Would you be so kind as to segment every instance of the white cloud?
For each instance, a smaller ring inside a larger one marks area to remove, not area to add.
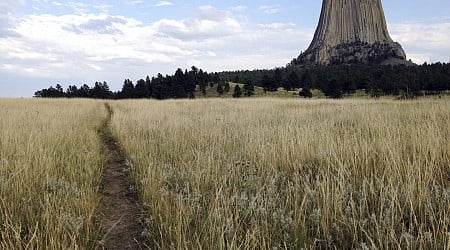
[[[274,14],[278,13],[281,9],[279,5],[263,5],[259,7],[259,11],[260,10],[267,14]]]
[[[71,81],[80,77],[79,72],[83,72],[84,81],[107,80],[108,82],[125,78],[142,77],[148,74],[153,75],[159,72],[166,74],[179,67],[189,67],[194,64],[209,71],[262,68],[267,68],[284,65],[297,55],[300,50],[305,47],[311,38],[313,30],[294,30],[296,24],[288,23],[278,23],[262,25],[251,25],[245,20],[240,20],[227,11],[219,10],[210,6],[202,6],[197,9],[197,17],[190,19],[163,19],[145,24],[133,18],[104,14],[92,14],[82,13],[58,16],[52,15],[32,15],[23,17],[14,29],[21,37],[0,39],[0,71],[32,76],[54,77]]]
[[[96,79],[103,74],[109,77],[115,77],[119,79],[129,74],[133,76],[141,74],[156,74],[148,69],[168,73],[177,67],[189,67],[188,63],[194,60],[201,62],[209,58],[217,58],[216,46],[223,44],[222,39],[228,36],[238,36],[242,29],[241,23],[227,12],[218,10],[209,6],[203,6],[198,9],[198,18],[182,20],[161,19],[152,23],[145,24],[135,19],[121,16],[113,16],[105,13],[99,14],[93,14],[81,13],[57,16],[48,14],[23,16],[13,30],[19,36],[0,38],[0,71],[31,76],[52,77],[67,79],[72,79],[79,76],[79,72],[91,79]]]
[[[28,69],[45,67],[48,71],[52,71],[56,74],[76,74],[81,66],[98,70],[107,68],[102,66],[116,60],[124,60],[139,61],[143,63],[154,62],[160,62],[164,63],[173,61],[172,56],[187,54],[178,48],[169,45],[165,45],[164,41],[159,42],[155,39],[146,38],[144,34],[152,34],[151,27],[142,26],[139,21],[123,17],[113,17],[103,14],[97,15],[85,14],[83,15],[74,15],[54,16],[50,15],[30,16],[22,20],[15,30],[22,37],[15,39],[0,39],[0,49],[2,56],[0,60],[11,61]],[[66,68],[62,72],[56,62],[61,62]]]
[[[103,69],[103,68],[95,64],[89,64],[90,67],[97,71],[102,71]]]
[[[296,24],[292,22],[288,22],[290,23],[278,23],[262,24],[258,24],[258,28],[259,27],[263,29],[276,29],[280,30],[285,29],[294,29],[296,26]]]
[[[237,19],[232,16],[227,12],[218,10],[210,6],[202,6],[198,8],[198,18],[194,19],[181,20],[161,19],[154,24],[160,36],[173,38],[185,41],[188,40],[199,40],[215,38],[239,34],[242,29],[241,25]]]
[[[14,34],[10,29],[14,20],[14,16],[12,12],[13,8],[14,5],[18,3],[20,4],[21,1],[17,2],[18,1],[8,0],[0,0],[0,37],[4,37],[14,35]]]
[[[247,7],[242,5],[238,5],[238,6],[229,7],[228,9],[235,12],[244,12],[247,8]]]
[[[169,6],[173,6],[174,4],[172,2],[168,1],[159,1],[153,6],[158,7]]]
[[[144,3],[144,1],[142,0],[125,0],[126,3],[134,5]]]
[[[121,84],[124,78],[136,79],[157,73],[170,74],[178,67],[185,68],[195,65],[208,71],[266,68],[283,66],[308,47],[315,29],[300,29],[293,22],[258,24],[251,24],[247,19],[236,16],[229,10],[222,10],[209,6],[202,6],[197,8],[196,17],[188,19],[161,19],[147,24],[134,18],[103,13],[95,14],[80,12],[69,15],[28,15],[14,21],[14,25],[8,24],[7,29],[0,29],[0,33],[5,30],[9,32],[0,37],[0,74],[60,79],[62,84],[91,83],[98,80]],[[430,24],[410,23],[390,24],[390,29],[393,39],[399,41],[405,49],[409,58],[418,63],[442,61],[448,61],[450,53],[450,23]],[[87,6],[87,10],[92,10],[93,6]],[[113,90],[120,87],[112,85]]]
[[[389,29],[392,36],[393,40],[398,41],[404,48],[408,57],[413,61],[420,64],[426,61],[430,63],[439,61],[444,62],[448,62],[450,59],[450,23],[437,23],[433,24],[411,23],[400,23],[396,24],[390,24]]]
[[[77,1],[70,1],[64,4],[62,2],[60,6],[64,6],[68,7],[72,9],[77,13],[85,14],[88,13],[96,12],[101,11],[99,12],[106,13],[111,7],[111,6],[107,4],[93,4]]]

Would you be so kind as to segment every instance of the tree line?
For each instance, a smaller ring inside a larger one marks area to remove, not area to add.
[[[176,98],[195,98],[195,91],[198,86],[202,93],[206,94],[206,86],[220,83],[218,73],[208,73],[194,66],[189,71],[178,68],[173,75],[168,75],[164,76],[161,74],[151,78],[148,76],[144,79],[138,80],[135,84],[129,79],[125,79],[121,90],[116,92],[111,91],[106,82],[95,82],[93,88],[85,84],[80,87],[71,84],[65,91],[58,83],[55,87],[51,86],[49,88],[40,90],[35,92],[35,97],[52,98],[66,97],[67,98],[85,98],[108,99],[121,99],[144,98],[163,99]]]
[[[231,71],[219,73],[221,79],[225,81],[240,82],[242,78],[251,82],[256,86],[262,87],[266,91],[277,91],[280,87],[287,91],[295,89],[306,89],[306,93],[312,89],[319,89],[328,97],[335,98],[339,98],[346,94],[350,94],[354,93],[358,90],[363,90],[373,97],[377,97],[386,95],[414,97],[420,95],[435,95],[450,90],[450,64],[446,63],[425,64],[412,66],[400,65],[395,66],[383,65],[365,65],[361,64],[337,65],[321,67],[300,67],[293,64],[289,64],[285,67],[265,70],[259,70]]]
[[[73,85],[69,86],[65,92],[60,85],[40,90],[35,93],[35,97],[52,97],[114,99],[145,98],[161,99],[195,98],[196,89],[205,96],[207,87],[214,88],[218,95],[233,91],[232,97],[253,96],[255,86],[261,87],[266,91],[277,91],[281,88],[287,91],[300,89],[299,96],[311,97],[311,89],[317,89],[323,92],[329,98],[340,98],[345,94],[351,94],[359,90],[363,90],[372,97],[377,97],[388,95],[411,97],[422,95],[435,95],[450,90],[450,64],[440,63],[412,66],[398,65],[399,66],[377,65],[338,65],[323,67],[315,67],[307,68],[290,64],[285,67],[266,70],[259,70],[231,71],[216,73],[208,73],[194,66],[189,70],[177,69],[173,75],[165,75],[159,74],[155,77],[138,80],[135,84],[130,79],[125,79],[121,90],[113,93],[106,82],[96,82],[92,88],[85,84],[80,87]],[[230,82],[239,83],[231,91]]]

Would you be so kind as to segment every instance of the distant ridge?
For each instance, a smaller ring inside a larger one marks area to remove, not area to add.
[[[413,64],[410,62],[406,61],[406,55],[400,44],[392,40],[389,34],[387,27],[381,0],[324,0],[322,6],[320,20],[313,39],[308,49],[292,62],[295,64],[308,66],[344,64],[354,63],[371,64]]]

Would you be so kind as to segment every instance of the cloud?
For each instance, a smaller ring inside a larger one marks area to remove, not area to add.
[[[4,0],[0,0],[0,38],[3,37],[16,36],[18,35],[11,30],[11,26],[12,26],[14,21],[13,8],[16,4],[21,4],[22,6],[23,2],[22,1]]]
[[[448,62],[450,53],[450,22],[427,24],[406,22],[404,23],[390,24],[389,29],[392,36],[393,40],[398,41],[404,48],[409,58],[415,62],[420,64],[426,61],[429,62],[435,62],[439,61],[444,62]]]
[[[181,20],[161,19],[154,24],[160,36],[183,40],[198,40],[223,37],[240,33],[242,29],[241,25],[237,19],[232,16],[228,12],[219,10],[211,6],[202,6],[198,8],[198,18],[193,19]]]
[[[98,14],[79,13],[59,16],[49,14],[23,16],[13,30],[21,37],[0,40],[0,71],[32,76],[53,77],[60,79],[78,79],[83,71],[83,78],[94,80],[121,79],[127,77],[131,78],[159,72],[170,73],[178,67],[189,67],[194,64],[209,71],[261,68],[267,68],[284,65],[299,53],[307,44],[312,37],[313,30],[295,30],[295,23],[278,23],[255,25],[248,23],[247,19],[242,20],[234,16],[230,11],[217,9],[211,6],[202,6],[197,8],[196,17],[188,19],[162,19],[149,23],[144,23],[134,18],[112,15],[106,13]]]
[[[197,18],[181,20],[162,19],[154,22],[145,24],[133,18],[111,15],[105,13],[97,14],[79,13],[59,16],[47,14],[23,16],[12,30],[21,36],[16,37],[0,38],[0,72],[36,77],[54,77],[64,79],[77,79],[82,71],[85,78],[98,79],[103,73],[106,77],[119,79],[129,74],[135,75],[144,74],[155,74],[147,70],[151,69],[168,73],[176,67],[189,67],[189,63],[196,61],[202,61],[207,58],[216,58],[218,53],[215,46],[221,44],[221,39],[227,36],[238,35],[242,28],[238,20],[225,11],[221,11],[209,6],[198,7]]]
[[[144,1],[142,0],[125,0],[125,3],[134,5],[144,3]]]
[[[229,7],[228,9],[235,12],[244,12],[247,8],[247,7],[242,5],[238,5],[238,6]]]
[[[151,62],[159,62],[164,63],[172,61],[174,56],[187,54],[183,51],[170,45],[165,45],[164,41],[159,42],[155,39],[151,39],[144,34],[152,33],[151,27],[142,26],[139,21],[126,17],[86,14],[56,16],[50,15],[29,16],[21,20],[15,31],[22,36],[18,39],[0,39],[0,62],[8,62],[25,70],[16,71],[26,74],[36,73],[45,75],[51,72],[56,75],[65,74],[69,76],[78,72],[85,72],[84,68],[92,68],[96,70],[105,69],[104,65],[108,65],[115,60],[132,61],[140,61],[144,64]],[[2,70],[17,70],[17,67],[4,66]]]
[[[71,9],[77,13],[88,13],[97,12],[99,11],[103,13],[106,13],[113,6],[106,4],[93,4],[84,2],[76,1],[70,1],[66,3],[57,2],[58,6],[62,6],[67,7]]]
[[[274,14],[278,13],[281,9],[279,5],[263,5],[259,7],[259,10],[263,11],[266,14]]]
[[[9,35],[0,36],[0,74],[22,79],[27,76],[31,78],[56,79],[62,84],[89,83],[99,80],[111,83],[112,90],[120,88],[124,78],[137,79],[158,73],[169,74],[179,67],[188,68],[193,65],[208,71],[215,71],[262,68],[271,68],[284,65],[289,62],[308,46],[312,39],[314,32],[313,28],[306,29],[297,27],[294,22],[276,22],[264,24],[253,24],[246,17],[237,16],[229,9],[223,10],[208,5],[197,7],[194,17],[182,19],[161,19],[147,23],[131,17],[100,13],[93,14],[94,7],[87,7],[87,12],[77,12],[73,14],[59,15],[44,14],[23,16],[19,19],[11,20],[10,11],[0,7],[0,13],[7,13],[7,29],[2,25],[0,31],[8,31]],[[424,62],[449,61],[450,49],[450,23],[423,24],[419,23],[400,23],[388,25],[393,38],[402,44],[409,58],[418,63]],[[56,83],[48,80],[48,85]]]
[[[122,17],[116,17],[108,16],[103,14],[88,20],[85,22],[78,25],[73,24],[66,27],[65,28],[70,31],[80,34],[84,32],[92,32],[100,34],[122,34],[118,26],[127,24],[128,21]]]
[[[296,28],[296,24],[292,22],[288,22],[290,23],[278,23],[262,24],[258,24],[258,27],[264,29],[274,29],[279,30],[288,29],[292,29]]]
[[[168,1],[159,1],[153,6],[157,7],[172,6],[174,5],[172,2]]]
[[[22,17],[12,30],[21,36],[10,38],[0,38],[0,73],[7,75],[14,75],[24,77],[56,79],[62,84],[89,83],[98,80],[106,80],[114,90],[119,88],[124,78],[136,79],[159,73],[168,74],[178,67],[185,68],[195,65],[208,71],[213,71],[260,68],[270,68],[284,65],[297,55],[302,48],[306,47],[313,34],[313,30],[295,30],[295,23],[276,23],[260,25],[249,24],[247,19],[242,20],[234,16],[230,11],[217,9],[211,6],[202,6],[197,8],[196,17],[188,19],[161,19],[147,24],[133,18],[103,13],[99,14],[79,13],[58,16],[49,14],[41,15],[30,15]]]

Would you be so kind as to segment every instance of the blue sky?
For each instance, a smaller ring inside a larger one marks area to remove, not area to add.
[[[96,81],[107,81],[113,90],[118,90],[126,77],[135,80],[160,73],[171,74],[178,68],[188,68],[193,65],[211,71],[282,67],[307,47],[312,38],[320,14],[321,0],[273,1],[185,1],[167,0],[163,1],[129,0],[95,0],[91,1],[77,0],[0,0],[0,97],[30,97],[37,90],[59,83],[65,87],[71,84],[81,85],[85,83],[91,85]],[[450,61],[450,0],[382,0],[391,36],[403,46],[409,58],[417,63]]]

